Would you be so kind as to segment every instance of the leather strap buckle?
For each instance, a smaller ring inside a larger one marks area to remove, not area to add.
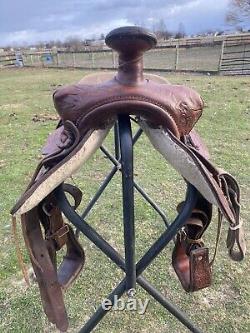
[[[67,234],[69,232],[69,228],[67,224],[64,224],[63,227],[62,227],[54,233],[55,237],[54,235],[55,238],[60,238]]]
[[[229,225],[229,229],[233,231],[237,230],[241,228],[243,224],[243,221],[240,217],[239,222],[239,223],[233,226],[231,225]]]
[[[46,235],[46,239],[49,240],[54,240],[56,244],[57,250],[61,249],[62,247],[66,242],[66,237],[65,237],[69,231],[69,226],[66,224],[63,225],[63,226],[52,234],[48,235]]]
[[[182,227],[179,231],[177,235],[177,237],[179,240],[181,242],[185,240],[186,240],[187,236],[187,234],[185,230],[185,227]]]
[[[50,203],[44,203],[42,204],[42,208],[43,212],[47,215],[45,216],[51,217],[52,213],[51,215],[51,212],[53,208],[52,204]]]

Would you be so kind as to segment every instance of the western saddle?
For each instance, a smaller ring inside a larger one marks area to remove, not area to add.
[[[116,74],[96,74],[88,76],[78,83],[59,88],[53,93],[54,105],[60,117],[60,121],[56,129],[49,137],[43,151],[44,156],[37,168],[26,190],[11,211],[14,217],[21,216],[23,234],[40,290],[43,307],[48,319],[63,331],[67,330],[68,320],[63,298],[63,292],[79,274],[84,264],[85,258],[84,252],[71,226],[63,220],[61,212],[56,203],[53,191],[84,164],[101,145],[117,118],[117,114],[130,114],[143,130],[154,147],[182,176],[186,182],[191,183],[200,193],[196,206],[184,227],[178,232],[172,256],[173,267],[184,289],[189,292],[208,287],[211,283],[211,264],[208,257],[208,249],[202,241],[202,236],[208,227],[212,217],[212,205],[217,206],[219,213],[219,225],[223,215],[229,224],[227,246],[230,258],[239,261],[243,259],[246,250],[240,213],[240,191],[237,183],[231,175],[217,168],[210,162],[208,151],[197,133],[193,128],[201,116],[204,104],[199,94],[194,90],[182,85],[172,85],[162,78],[154,75],[143,75],[143,53],[156,45],[156,37],[146,30],[138,27],[125,27],[113,30],[106,36],[106,44],[119,53],[119,66]],[[74,198],[74,207],[77,208],[81,201],[81,191],[72,185],[64,184],[64,190]],[[56,253],[65,245],[68,250],[60,265],[57,265]],[[183,203],[179,203],[177,208],[179,212]]]

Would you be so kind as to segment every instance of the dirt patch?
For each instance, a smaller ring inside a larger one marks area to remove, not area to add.
[[[0,110],[18,109],[18,108],[22,107],[22,104],[2,104],[4,105],[0,105]]]
[[[0,169],[5,167],[7,164],[5,160],[0,160]]]
[[[55,115],[45,114],[35,114],[34,116],[33,114],[32,121],[35,122],[40,122],[53,121],[57,121],[59,120],[59,116]]]
[[[22,272],[18,272],[18,274],[13,277],[9,280],[10,285],[15,289],[16,289],[20,290],[24,292],[25,290],[29,288],[24,278],[21,273]],[[30,267],[26,266],[27,270],[27,273],[29,280],[30,285],[36,283],[36,278],[32,267]]]
[[[205,304],[208,308],[214,307],[212,306],[224,305],[233,301],[237,301],[240,295],[238,291],[234,288],[227,284],[225,284],[220,286],[218,290],[211,290],[211,287],[208,292],[204,291],[203,295],[200,296],[200,303],[201,303]]]

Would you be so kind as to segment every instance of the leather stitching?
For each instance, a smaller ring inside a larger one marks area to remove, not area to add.
[[[89,112],[93,111],[96,108],[112,102],[121,101],[134,100],[152,103],[153,104],[161,108],[165,111],[167,112],[168,111],[166,107],[161,103],[153,99],[142,96],[130,95],[128,96],[121,96],[111,97],[100,101],[92,106],[88,111]],[[80,126],[79,125],[82,120],[86,115],[87,114],[83,114],[76,122],[76,126]],[[168,117],[169,115],[175,123],[179,132],[180,132],[180,129],[178,125],[173,117],[173,116],[168,113]]]

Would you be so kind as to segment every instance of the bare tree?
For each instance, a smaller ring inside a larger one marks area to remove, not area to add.
[[[99,39],[102,40],[106,39],[105,38],[104,32],[103,34],[102,32]]]
[[[80,38],[72,36],[70,36],[65,40],[64,44],[63,42],[65,48],[70,51],[78,51],[82,49],[83,48],[83,44],[84,44],[82,40]]]
[[[167,29],[166,25],[163,19],[161,19],[155,24],[154,24],[153,28],[153,32],[154,32],[158,39],[169,39],[173,34],[168,30]]]
[[[229,9],[227,14],[226,16],[226,22],[232,25],[237,25],[247,23],[249,27],[250,17],[250,0],[231,0],[229,5]]]
[[[185,33],[185,28],[183,23],[181,23],[183,22],[179,23],[178,31],[175,36],[176,39],[184,38],[186,34]]]

